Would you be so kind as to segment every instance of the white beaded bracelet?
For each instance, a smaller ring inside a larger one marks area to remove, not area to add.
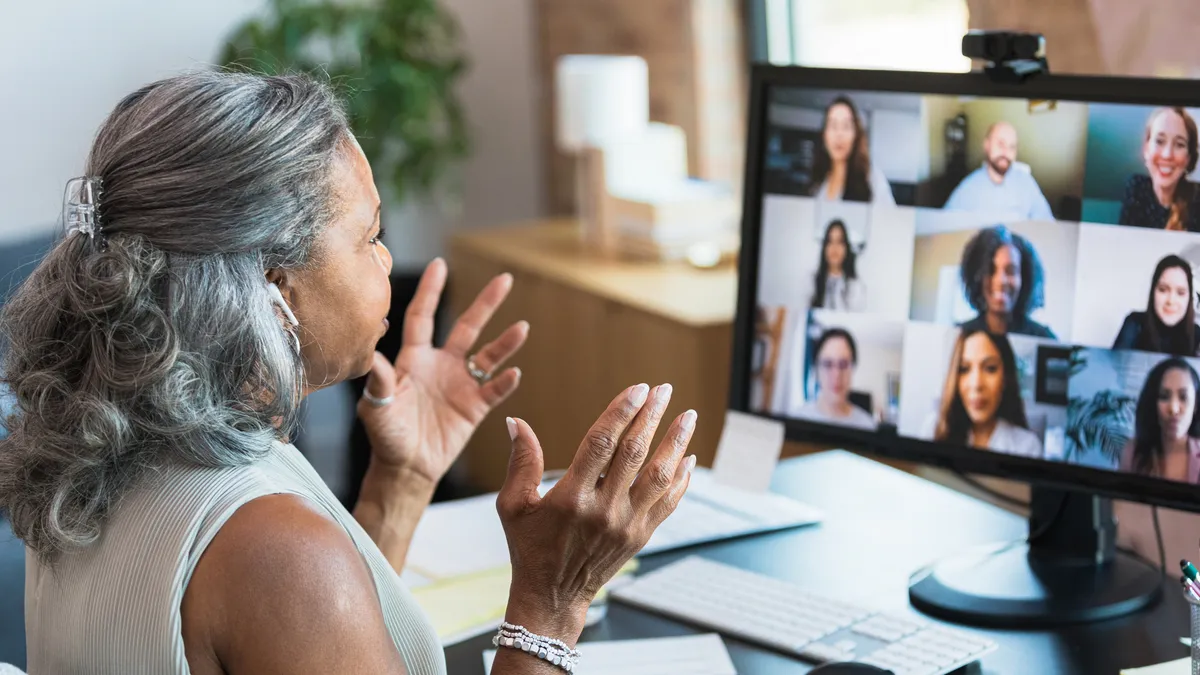
[[[570,648],[560,640],[535,634],[520,626],[504,621],[492,641],[495,646],[518,649],[561,668],[570,674],[577,666],[580,652]]]

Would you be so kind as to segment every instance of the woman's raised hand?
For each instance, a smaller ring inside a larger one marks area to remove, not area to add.
[[[676,417],[652,455],[649,446],[670,400],[671,386],[664,384],[652,389],[642,384],[627,389],[615,398],[587,433],[565,475],[542,497],[538,490],[544,467],[543,452],[532,429],[520,419],[506,419],[513,442],[507,478],[496,502],[509,546],[513,572],[506,621],[573,645],[582,629],[588,607],[600,589],[649,539],[656,528],[676,507],[687,488],[696,456],[683,457],[696,424],[696,413],[690,410]]]

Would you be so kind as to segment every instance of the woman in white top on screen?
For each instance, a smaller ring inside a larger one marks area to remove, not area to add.
[[[848,311],[862,311],[865,304],[865,287],[856,275],[856,255],[851,246],[845,224],[838,218],[829,223],[825,231],[819,265],[814,281],[815,290],[811,304],[813,308]]]
[[[1135,417],[1135,437],[1124,447],[1119,470],[1194,484],[1200,483],[1200,415],[1197,410],[1200,400],[1197,395],[1200,391],[1200,376],[1184,358],[1174,357],[1160,362],[1149,373],[1138,399]]]
[[[932,440],[953,445],[973,447],[1029,457],[1042,457],[1042,444],[1035,433],[1029,430],[1023,401],[1020,393],[1015,355],[1006,337],[978,329],[963,329],[956,342],[947,376],[938,418],[932,429]]]
[[[871,202],[894,205],[895,201],[888,180],[870,161],[868,139],[857,109],[849,98],[840,95],[826,108],[821,133],[821,142],[817,144],[812,183],[816,186],[813,196],[822,201],[848,201]]]
[[[849,398],[854,370],[857,364],[857,345],[849,332],[840,328],[831,328],[822,333],[813,348],[813,365],[816,369],[818,386],[816,398],[805,403],[794,415],[798,418],[865,429],[876,429],[876,420],[866,411],[850,402]]]

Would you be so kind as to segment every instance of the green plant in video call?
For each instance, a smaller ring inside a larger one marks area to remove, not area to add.
[[[366,156],[371,160],[381,187],[388,186],[397,201],[415,192],[428,191],[448,176],[448,170],[469,151],[469,135],[463,109],[454,89],[467,67],[456,17],[436,0],[375,0],[371,2],[341,2],[329,0],[269,0],[266,12],[239,25],[229,37],[219,60],[228,68],[271,74],[289,72],[324,73],[346,100],[352,126]]]
[[[1115,467],[1119,464],[1122,451],[1130,439],[1127,430],[1133,427],[1137,399],[1119,390],[1107,389],[1098,392],[1089,397],[1078,396],[1068,399],[1065,457],[1066,461],[1079,461],[1087,452],[1098,452],[1106,462]],[[1071,352],[1068,378],[1082,372],[1087,366],[1087,356],[1083,349],[1077,348]]]

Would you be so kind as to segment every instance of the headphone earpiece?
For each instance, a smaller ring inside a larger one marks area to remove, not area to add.
[[[292,312],[284,299],[280,290],[276,284],[272,282],[268,282],[267,289],[273,300],[280,308],[287,319],[296,327],[300,324]]]

